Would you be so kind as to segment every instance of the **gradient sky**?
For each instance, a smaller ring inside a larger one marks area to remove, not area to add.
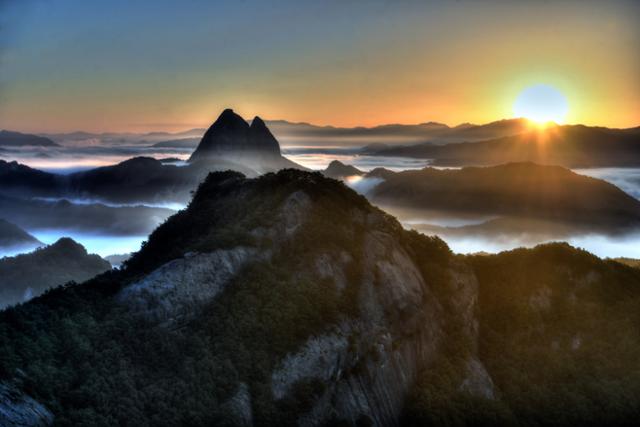
[[[536,84],[549,84],[563,93],[570,104],[566,122],[629,128],[640,124],[640,1],[530,1],[431,1],[162,1],[0,0],[0,128],[37,132],[82,130],[95,131],[121,131],[178,130],[206,126],[227,106],[244,115],[343,126],[440,121],[449,124],[486,122],[513,116],[512,104],[522,90]]]

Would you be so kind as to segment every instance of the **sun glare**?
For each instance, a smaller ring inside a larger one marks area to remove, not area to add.
[[[568,104],[566,98],[556,89],[551,86],[539,84],[528,88],[521,92],[517,98],[513,106],[514,117],[523,117],[539,124],[544,124],[550,122],[563,123],[568,110]]]

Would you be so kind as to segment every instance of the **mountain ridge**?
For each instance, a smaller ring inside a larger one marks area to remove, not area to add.
[[[5,147],[42,146],[40,147],[58,147],[60,146],[48,138],[36,135],[4,130],[0,130],[0,146]]]
[[[483,166],[514,162],[530,161],[539,163],[560,165],[573,168],[586,167],[634,167],[640,165],[640,135],[635,128],[625,129],[613,129],[575,125],[553,125],[547,128],[530,130],[518,134],[471,142],[467,141],[454,144],[439,145],[431,143],[426,143],[408,146],[388,147],[368,151],[369,155],[414,157],[432,159],[434,165],[447,166]]]
[[[62,238],[50,245],[41,247],[32,252],[0,259],[0,310],[12,305],[22,303],[44,292],[48,289],[65,284],[72,281],[82,282],[110,269],[111,265],[97,255],[90,255],[83,246],[69,238]]]
[[[43,244],[30,234],[16,225],[0,217],[0,250],[5,249],[9,249],[13,247],[33,247]]]
[[[343,179],[353,176],[378,180],[366,193],[369,200],[399,214],[404,209],[447,212],[451,214],[480,215],[493,215],[531,220],[545,220],[568,224],[586,231],[598,230],[613,234],[640,228],[640,201],[608,182],[576,173],[561,166],[540,165],[532,162],[514,162],[494,166],[464,167],[460,169],[439,169],[431,167],[395,172],[381,167],[365,172],[334,160],[322,173],[329,177]]]

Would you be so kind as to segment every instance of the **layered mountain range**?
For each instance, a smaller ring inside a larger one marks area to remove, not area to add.
[[[169,203],[188,204],[191,193],[210,171],[231,169],[252,176],[289,167],[304,169],[281,155],[278,142],[260,118],[256,117],[249,123],[227,108],[205,133],[187,165],[145,157],[136,157],[118,164],[65,175],[47,173],[13,162],[0,161],[1,194],[0,203],[8,219],[23,227],[31,228],[40,220],[42,211],[54,206],[42,227],[66,226],[69,221],[87,222],[82,218],[104,219],[100,224],[119,224],[118,233],[134,232],[146,234],[172,212],[161,207]],[[571,223],[572,228],[583,226],[582,230],[614,232],[634,228],[638,223],[638,202],[613,186],[598,180],[577,175],[565,169],[528,163],[517,163],[487,168],[466,168],[459,171],[442,171],[429,168],[419,171],[395,172],[379,169],[366,174],[335,161],[323,174],[331,177],[360,176],[375,184],[367,194],[374,202],[392,208],[443,210],[453,212]],[[613,130],[567,126],[547,129],[544,133],[550,139],[530,141],[525,138],[542,138],[541,134],[524,131],[525,121],[512,119],[483,126],[464,126],[453,128],[428,124],[433,132],[466,132],[478,136],[498,132],[522,132],[516,137],[505,137],[498,143],[521,147],[508,150],[489,150],[511,158],[528,158],[523,153],[546,154],[548,160],[564,146],[566,152],[579,152],[584,146],[599,150],[603,145],[620,148],[619,155],[632,162],[636,133],[632,130]],[[494,162],[503,158],[477,155],[477,147],[493,146],[494,142],[475,142],[467,144],[428,145],[441,153],[455,152],[459,155],[471,147],[465,161]],[[488,234],[505,227],[518,231],[533,227],[531,222],[516,224],[501,217],[483,228]],[[78,206],[63,200],[88,200],[92,205]],[[127,231],[119,214],[130,210]],[[611,139],[610,143],[594,137],[595,133]],[[393,150],[394,155],[411,154]],[[119,206],[103,206],[100,202]],[[153,206],[121,206],[142,204]],[[431,228],[424,231],[440,232]],[[34,197],[40,200],[23,200]],[[578,158],[573,154],[566,158]]]
[[[366,194],[371,201],[395,212],[405,211],[414,214],[421,211],[439,211],[450,214],[495,217],[487,227],[493,232],[514,224],[504,218],[525,220],[518,229],[510,231],[524,232],[528,229],[533,232],[539,225],[531,221],[543,221],[569,225],[573,231],[602,232],[616,234],[640,229],[640,201],[607,182],[578,174],[559,166],[546,166],[528,162],[512,163],[489,167],[467,167],[459,169],[438,169],[430,167],[399,172],[378,168],[366,173],[353,167],[334,161],[322,172],[327,176],[340,179],[355,177],[373,182]],[[479,226],[458,231],[479,232]],[[428,231],[443,231],[432,228]]]
[[[36,146],[39,147],[57,147],[60,146],[50,139],[45,137],[6,130],[0,130],[0,147],[32,147]]]
[[[75,199],[80,198],[119,203],[144,202],[148,203],[173,202],[186,203],[199,182],[211,171],[233,169],[250,176],[287,168],[306,169],[280,155],[279,144],[259,117],[253,119],[251,126],[241,117],[229,109],[223,112],[207,131],[191,157],[187,166],[178,166],[148,157],[136,157],[112,166],[106,166],[67,175],[60,175],[36,170],[15,162],[0,161],[1,193],[18,197],[30,196]]]
[[[59,288],[29,302],[0,313],[0,425],[22,420],[60,425],[450,425],[632,425],[638,418],[640,376],[634,368],[640,355],[640,339],[637,328],[640,299],[640,270],[611,261],[605,261],[561,243],[488,256],[465,257],[453,255],[443,240],[404,230],[399,223],[343,184],[316,173],[286,170],[250,179],[236,172],[213,172],[200,186],[188,208],[163,223],[121,270],[109,272],[82,284]],[[5,391],[23,405],[11,405]]]
[[[580,125],[550,125],[542,129],[534,127],[516,134],[457,144],[443,144],[428,142],[415,145],[390,147],[371,147],[367,152],[372,155],[413,157],[432,159],[434,164],[446,166],[493,165],[509,162],[520,162],[527,161],[573,168],[604,167],[640,167],[640,128],[614,129],[591,127]]]
[[[431,122],[416,124],[390,124],[371,127],[351,127],[319,126],[306,123],[294,123],[282,120],[266,120],[266,125],[284,147],[312,146],[317,147],[365,147],[364,152],[370,154],[430,158],[443,165],[481,165],[520,161],[531,161],[563,165],[569,167],[612,166],[625,166],[631,163],[624,153],[638,154],[633,149],[640,137],[640,128],[616,129],[578,125],[558,125],[551,123],[541,127],[525,119],[506,119],[484,124],[474,124],[466,123],[451,127],[441,123]],[[157,132],[144,134],[118,133],[95,134],[83,132],[64,134],[42,135],[60,144],[78,146],[85,142],[99,141],[109,146],[128,145],[150,145],[156,148],[196,148],[207,129],[192,129],[184,132],[172,133]],[[532,149],[544,141],[561,146],[546,160]],[[476,146],[476,142],[492,142]],[[260,119],[258,123],[265,123]]]
[[[392,144],[414,142],[436,141],[440,143],[474,141],[518,134],[527,130],[530,125],[525,119],[507,119],[484,124],[475,124],[465,123],[451,127],[441,123],[429,122],[414,124],[388,124],[371,127],[350,127],[322,126],[301,122],[292,122],[284,120],[266,120],[266,124],[280,142],[284,145],[330,145],[359,146],[375,143],[387,143]],[[196,128],[177,133],[155,132],[138,134],[134,133],[101,133],[77,132],[62,134],[43,134],[43,136],[64,145],[77,145],[85,141],[97,140],[109,145],[138,144],[151,144],[156,147],[196,147],[207,129]]]

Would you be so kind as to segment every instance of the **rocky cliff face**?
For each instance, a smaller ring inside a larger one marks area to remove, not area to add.
[[[323,283],[337,294],[336,299],[352,299],[348,310],[299,341],[292,350],[275,357],[268,372],[264,372],[271,399],[278,405],[298,400],[301,389],[317,383],[321,389],[312,392],[305,408],[295,413],[298,425],[313,425],[343,421],[353,425],[364,422],[382,426],[399,423],[405,400],[420,371],[429,368],[441,352],[446,327],[441,300],[431,278],[425,278],[402,237],[404,233],[394,219],[358,199],[359,207],[349,206],[337,208],[344,215],[333,230],[336,235],[343,233],[358,243],[354,247],[306,248],[307,254],[298,253],[301,263],[292,272],[301,282],[310,281]],[[259,262],[280,264],[288,249],[307,239],[314,228],[326,225],[325,219],[313,219],[318,211],[322,211],[324,200],[315,192],[328,182],[317,174],[302,174],[286,171],[277,176],[265,177],[261,181],[281,179],[286,175],[290,190],[273,197],[279,201],[270,212],[271,223],[245,230],[254,239],[253,246],[242,245],[206,253],[189,253],[160,265],[142,279],[125,287],[117,297],[122,304],[166,327],[195,317],[230,286],[240,286],[233,280],[248,265]],[[450,288],[449,304],[460,305],[461,320],[473,326],[464,332],[474,339],[477,328],[473,313],[477,297],[477,283],[470,269],[455,263],[442,269],[448,277],[444,286]],[[252,406],[265,396],[253,396],[244,378],[231,387],[239,394],[228,403],[235,409],[227,411],[233,422],[244,423],[254,419]],[[230,184],[224,181],[216,184],[219,188],[231,185],[236,188],[244,206],[259,197],[256,181],[241,180]],[[481,363],[475,357],[470,364],[473,370],[465,386],[471,393],[492,394],[492,389],[486,390],[484,378],[477,379],[476,371],[487,376]],[[340,184],[331,182],[332,190],[342,193],[349,191]],[[359,274],[351,272],[357,259]]]

